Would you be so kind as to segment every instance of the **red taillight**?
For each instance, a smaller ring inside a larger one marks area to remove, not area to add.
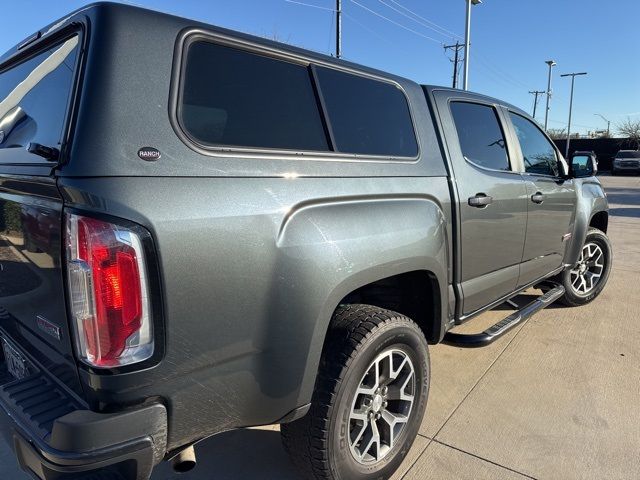
[[[78,350],[81,359],[94,366],[101,367],[119,366],[141,361],[150,357],[153,352],[153,342],[143,250],[139,235],[133,231],[124,227],[92,218],[68,213],[66,217],[67,251],[67,270],[69,283],[70,309],[75,325]]]

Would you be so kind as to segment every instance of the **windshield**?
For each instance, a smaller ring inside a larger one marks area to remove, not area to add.
[[[616,156],[616,158],[629,158],[640,159],[640,151],[620,151]]]

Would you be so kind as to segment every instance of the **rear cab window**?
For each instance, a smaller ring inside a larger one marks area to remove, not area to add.
[[[496,111],[492,106],[468,102],[457,101],[451,102],[450,106],[462,153],[467,161],[484,168],[501,171],[511,171],[510,163],[505,138]]]
[[[299,153],[342,154],[356,156],[379,156],[391,159],[415,159],[418,154],[418,145],[407,100],[403,91],[393,83],[314,64],[303,59],[288,59],[217,43],[206,38],[187,41],[175,112],[177,123],[189,141],[205,151],[237,149]]]
[[[0,164],[13,163],[34,163],[45,162],[45,158],[26,152],[30,144],[39,144],[43,146],[60,150],[63,141],[65,125],[74,83],[78,52],[79,36],[75,35],[15,64],[10,64],[0,71]]]

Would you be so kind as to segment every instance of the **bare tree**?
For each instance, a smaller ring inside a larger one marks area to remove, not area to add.
[[[555,139],[553,140],[565,139],[567,138],[566,129],[554,128],[550,128],[546,131],[550,138]]]
[[[640,120],[634,120],[630,118],[632,117],[627,117],[627,119],[617,124],[616,127],[620,135],[629,139],[636,149],[640,150]]]

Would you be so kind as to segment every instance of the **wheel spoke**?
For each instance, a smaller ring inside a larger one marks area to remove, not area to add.
[[[408,417],[401,415],[397,415],[393,414],[386,409],[382,414],[381,419],[387,424],[388,428],[388,444],[389,448],[393,448],[395,444],[395,437],[403,430],[395,428],[400,424],[406,424],[408,421]]]
[[[576,277],[575,278],[572,282],[572,286],[577,290],[579,287],[578,283],[579,284],[581,279],[581,275],[579,273],[575,273]],[[574,274],[572,271],[572,275]]]
[[[408,417],[404,415],[390,413],[387,409],[382,414],[381,418],[392,428],[397,424],[402,423],[408,423]]]
[[[355,438],[351,441],[351,446],[355,446],[359,443],[369,426],[370,425],[368,421],[365,421],[360,427],[360,428]]]
[[[368,434],[365,438],[364,446],[360,452],[360,461],[365,460],[366,455],[368,454],[372,456],[374,460],[379,460],[380,440],[380,435],[377,426],[375,422],[370,422],[371,428]],[[370,451],[375,445],[375,454],[371,455]]]

